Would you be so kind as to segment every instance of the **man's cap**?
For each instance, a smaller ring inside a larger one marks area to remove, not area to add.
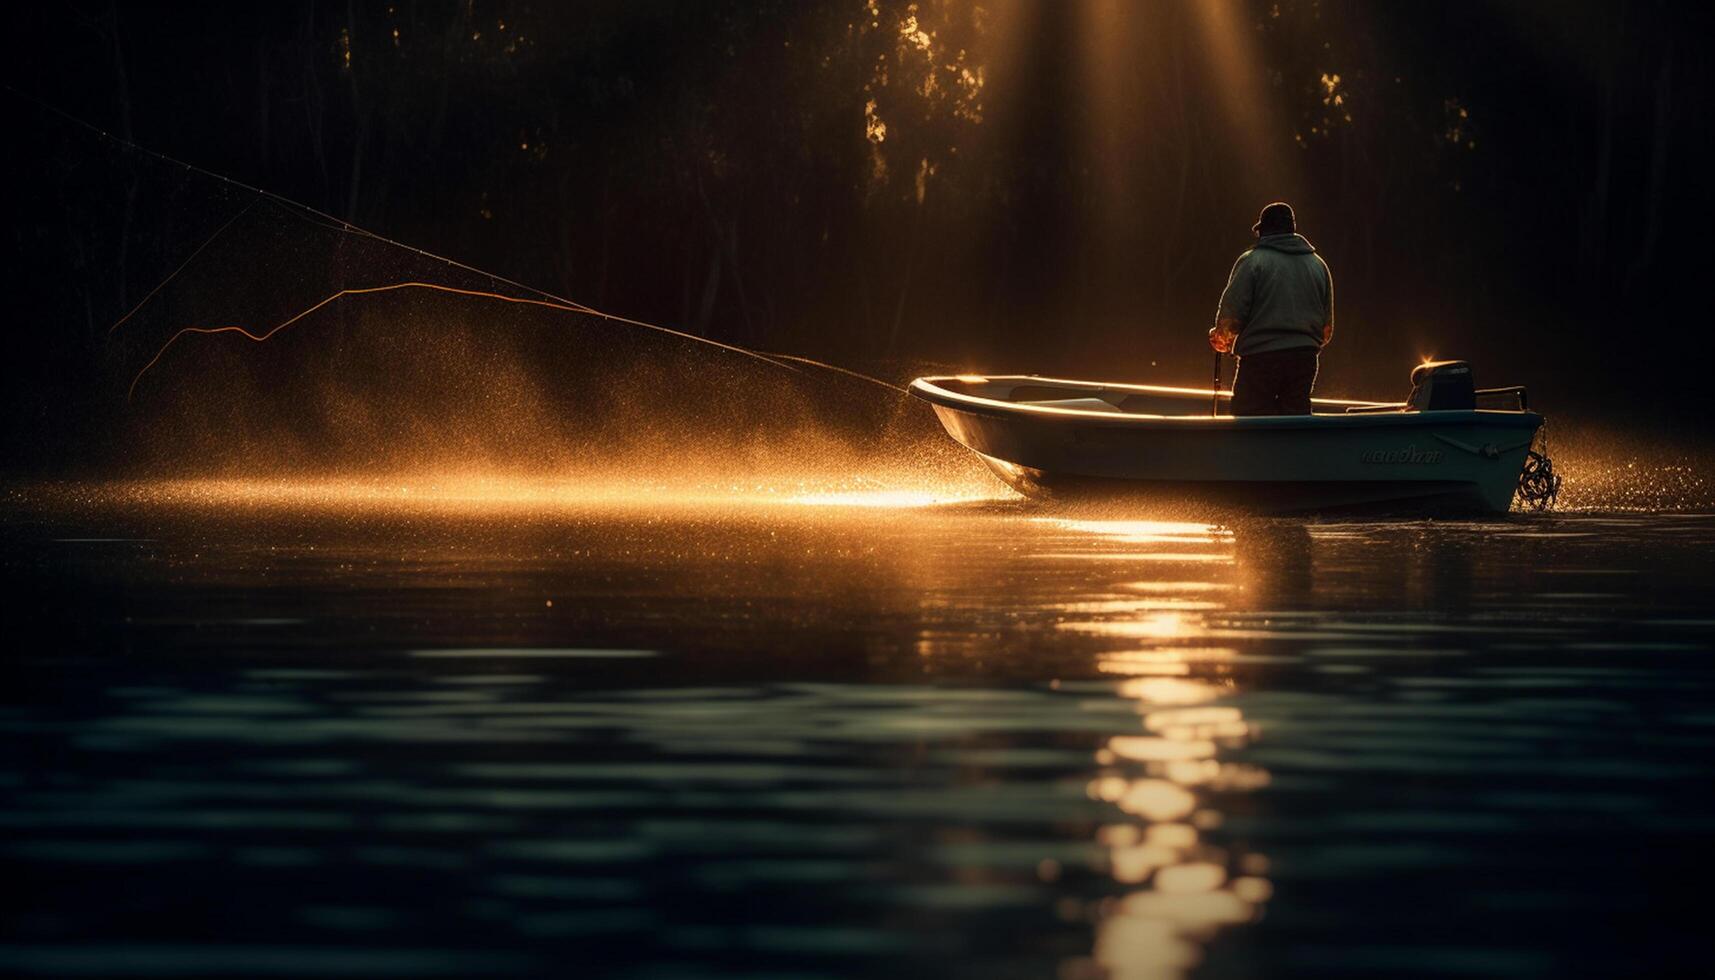
[[[1296,232],[1296,221],[1292,207],[1284,202],[1273,202],[1262,209],[1258,221],[1252,228],[1253,232],[1259,235],[1280,234],[1288,234]]]

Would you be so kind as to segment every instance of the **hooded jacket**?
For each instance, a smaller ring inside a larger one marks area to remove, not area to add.
[[[1322,347],[1323,326],[1333,320],[1332,273],[1311,244],[1300,234],[1264,235],[1235,262],[1218,307],[1217,320],[1232,319],[1241,324],[1234,350],[1241,358],[1252,354]]]

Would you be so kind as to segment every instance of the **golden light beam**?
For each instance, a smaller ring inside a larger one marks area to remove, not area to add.
[[[1129,14],[1122,0],[1092,0],[1078,9],[1082,90],[1088,105],[1087,124],[1077,136],[1082,139],[1103,198],[1111,202],[1125,201],[1132,163],[1121,150],[1135,135],[1135,121],[1130,116],[1137,106],[1127,104],[1123,76],[1135,37],[1130,31]],[[1110,235],[1128,219],[1124,208],[1111,206],[1101,210],[1100,231]]]
[[[1269,88],[1258,68],[1260,57],[1243,10],[1235,0],[1199,0],[1191,5],[1204,45],[1215,87],[1219,93],[1228,123],[1247,158],[1256,163],[1249,169],[1254,181],[1260,173],[1274,176],[1258,180],[1262,186],[1252,189],[1277,197],[1296,194],[1300,190],[1296,163],[1280,153],[1280,143],[1272,138],[1279,127],[1273,123],[1267,95]]]

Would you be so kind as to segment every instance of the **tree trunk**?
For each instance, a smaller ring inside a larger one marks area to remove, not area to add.
[[[1650,161],[1646,189],[1646,222],[1642,241],[1628,268],[1624,289],[1629,294],[1653,263],[1661,231],[1661,217],[1672,121],[1672,84],[1673,52],[1670,39],[1668,50],[1657,73]]]
[[[132,225],[134,221],[139,182],[135,172],[128,170],[125,182],[125,198],[115,263],[117,303],[117,310],[128,309],[128,259]],[[110,7],[110,25],[121,136],[128,145],[133,142],[132,116],[127,73],[120,33],[119,7],[115,4]]]

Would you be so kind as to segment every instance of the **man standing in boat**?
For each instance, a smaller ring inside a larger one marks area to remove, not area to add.
[[[1236,416],[1309,414],[1320,349],[1331,340],[1334,324],[1331,272],[1311,244],[1297,232],[1294,212],[1287,203],[1267,204],[1253,229],[1258,241],[1235,262],[1209,334],[1211,346],[1218,352],[1236,354],[1240,365],[1233,385],[1232,412]]]

